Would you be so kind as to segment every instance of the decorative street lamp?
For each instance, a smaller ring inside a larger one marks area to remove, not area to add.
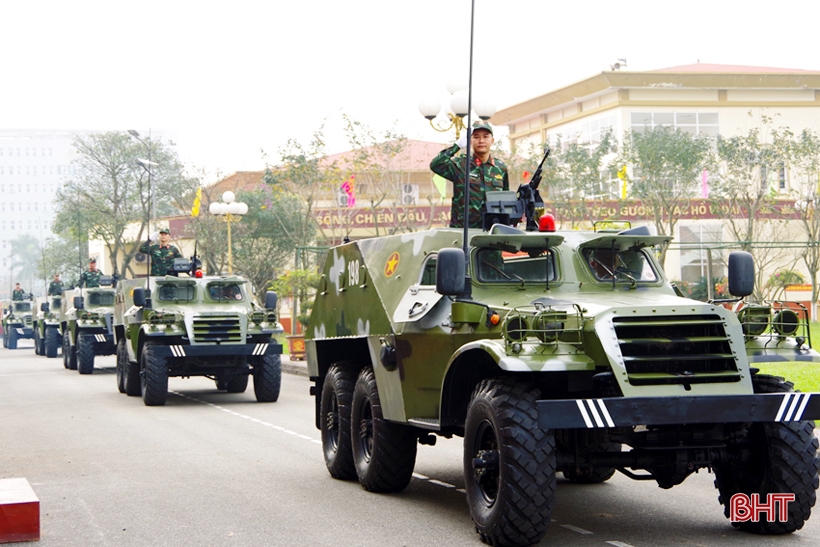
[[[131,129],[126,132],[146,147],[148,155],[147,159],[139,158],[135,161],[147,171],[150,197],[150,214],[152,222],[156,223],[156,211],[155,194],[152,182],[152,172],[151,167],[159,165],[151,160],[151,147],[147,142],[140,138],[139,133],[135,130]]]
[[[209,207],[209,212],[214,215],[221,215],[223,221],[227,223],[228,243],[228,274],[233,276],[232,263],[231,222],[239,222],[242,216],[248,213],[248,205],[243,202],[235,202],[235,194],[231,191],[227,191],[222,194],[222,202],[212,202]]]
[[[459,80],[450,80],[446,87],[450,95],[449,108],[442,109],[441,102],[437,97],[425,98],[419,104],[419,110],[422,115],[429,120],[432,128],[440,132],[447,132],[454,128],[456,132],[456,141],[460,138],[461,132],[465,127],[463,118],[468,115],[469,107],[468,87],[466,83]],[[481,119],[486,121],[495,114],[496,108],[493,102],[483,102],[474,99],[472,106],[475,113]]]

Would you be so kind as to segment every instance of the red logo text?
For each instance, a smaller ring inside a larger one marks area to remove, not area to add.
[[[744,522],[748,521],[759,522],[764,514],[766,522],[786,522],[788,518],[788,504],[795,500],[795,493],[772,493],[767,495],[765,503],[761,501],[759,494],[752,494],[748,496],[742,493],[732,495],[730,502],[730,521],[735,522]]]

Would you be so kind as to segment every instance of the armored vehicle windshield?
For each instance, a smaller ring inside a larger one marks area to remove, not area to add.
[[[614,278],[615,282],[657,282],[659,278],[644,250],[628,249],[622,252],[609,248],[585,248],[582,252],[585,262],[596,280],[611,282]]]
[[[27,312],[31,312],[31,303],[29,302],[17,302],[15,303],[14,304],[14,311],[17,312],[23,313]]]
[[[542,249],[526,249],[516,252],[504,252],[487,248],[477,250],[476,258],[477,280],[484,282],[537,282],[554,281],[556,277],[555,260],[551,251]]]
[[[92,292],[88,294],[89,301],[89,305],[96,306],[114,306],[115,293],[112,291],[108,292]]]

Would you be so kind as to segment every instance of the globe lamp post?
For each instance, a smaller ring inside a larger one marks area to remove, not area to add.
[[[221,216],[223,221],[227,223],[228,245],[228,274],[233,276],[232,257],[231,223],[240,221],[243,215],[247,214],[248,210],[248,205],[243,202],[239,202],[235,201],[235,194],[231,191],[227,191],[222,194],[222,202],[212,202],[209,207],[209,212],[214,215]]]

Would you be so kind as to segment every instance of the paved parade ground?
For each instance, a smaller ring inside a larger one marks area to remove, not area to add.
[[[72,546],[479,546],[461,488],[461,439],[439,440],[437,447],[420,446],[414,479],[401,494],[379,495],[366,492],[356,483],[332,480],[323,463],[319,431],[313,426],[313,401],[306,376],[296,374],[305,364],[285,362],[281,396],[277,403],[256,403],[251,386],[245,394],[218,393],[213,382],[205,378],[171,379],[169,400],[165,407],[145,407],[141,399],[120,394],[116,389],[114,357],[98,357],[94,374],[87,377],[63,368],[62,360],[35,356],[27,340],[15,351],[0,348],[0,479],[22,477],[28,480],[41,502],[41,547]],[[671,491],[660,490],[654,482],[635,482],[619,475],[602,485],[575,485],[560,478],[553,521],[541,546],[770,546],[816,545],[820,534],[820,512],[802,530],[788,537],[759,537],[735,531],[723,516],[711,475],[702,471]]]

